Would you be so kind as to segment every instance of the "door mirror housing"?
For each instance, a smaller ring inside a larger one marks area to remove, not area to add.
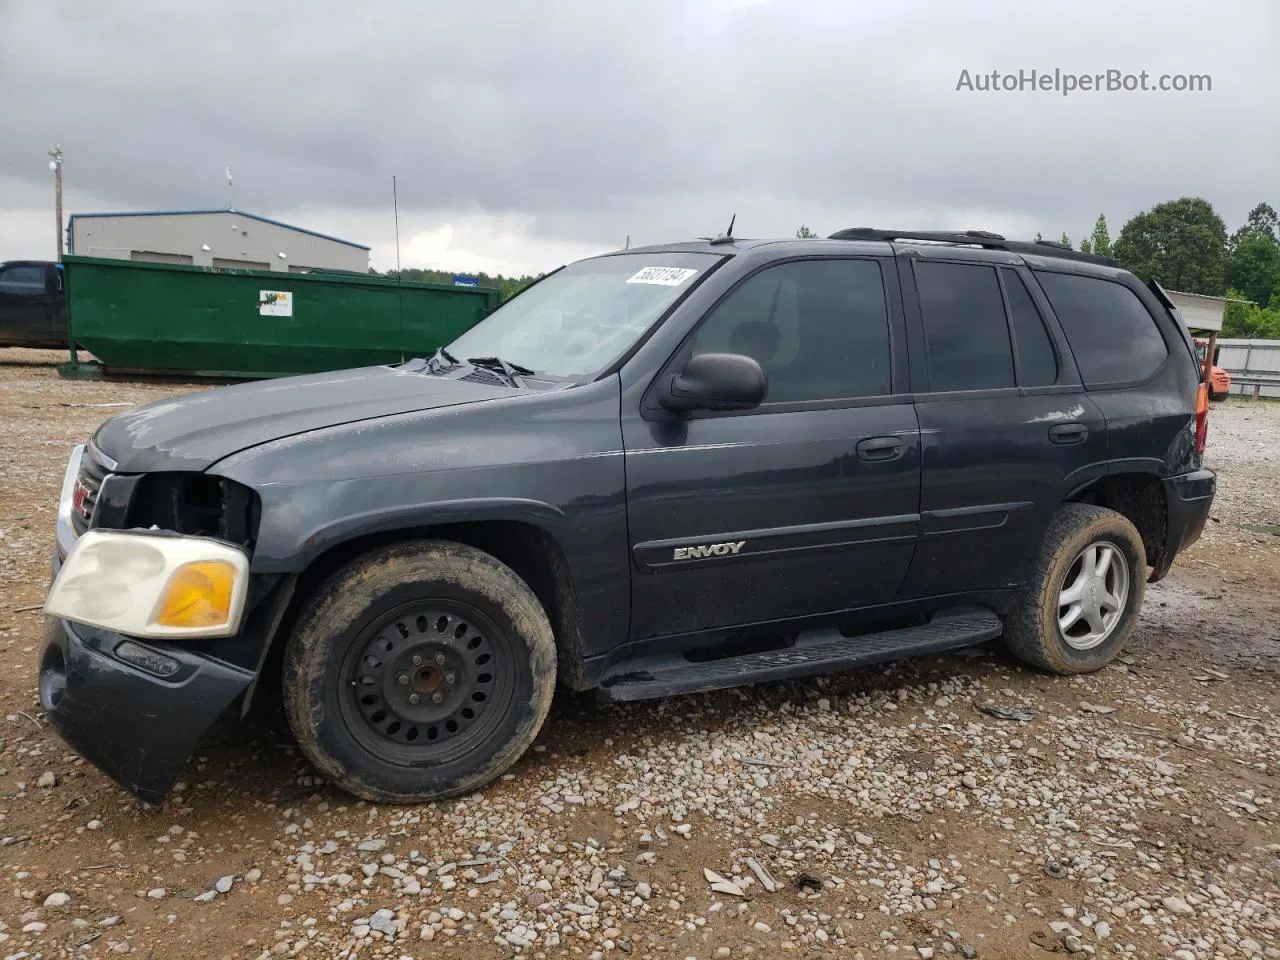
[[[767,379],[761,364],[747,355],[724,353],[706,353],[693,356],[680,373],[669,377],[660,392],[659,401],[664,408],[677,412],[700,410],[725,411],[751,409],[761,404],[767,396]]]

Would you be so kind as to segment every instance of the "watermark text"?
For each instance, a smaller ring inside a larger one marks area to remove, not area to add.
[[[1212,92],[1212,77],[1207,74],[1153,74],[1145,70],[1134,73],[1112,68],[1099,73],[1079,74],[1055,68],[1052,72],[1022,69],[1015,72],[992,71],[975,73],[963,68],[956,85],[956,91],[986,92],[1025,92],[1058,93],[1064,97],[1076,92]]]

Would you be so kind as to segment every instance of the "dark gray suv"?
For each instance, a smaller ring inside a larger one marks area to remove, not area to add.
[[[1208,402],[1191,340],[1167,296],[1105,259],[983,233],[945,234],[854,229],[826,239],[758,241],[725,237],[593,256],[550,273],[431,357],[392,365],[220,387],[117,415],[71,455],[61,500],[39,683],[44,710],[73,747],[146,801],[160,803],[200,736],[222,712],[245,709],[262,678],[278,677],[295,737],[322,774],[358,796],[395,803],[478,789],[516,761],[537,735],[557,684],[625,701],[812,674],[1003,638],[1022,660],[1059,674],[1099,669],[1120,651],[1138,618],[1144,591],[1203,530],[1216,477],[1202,466]]]

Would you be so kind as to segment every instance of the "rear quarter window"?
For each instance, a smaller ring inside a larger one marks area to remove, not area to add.
[[[1036,276],[1062,326],[1086,386],[1142,380],[1154,373],[1168,357],[1168,348],[1154,318],[1135,294],[1122,284],[1093,277],[1037,271]]]

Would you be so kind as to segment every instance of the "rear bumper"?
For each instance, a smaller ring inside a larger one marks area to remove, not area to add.
[[[1216,473],[1205,468],[1164,480],[1166,511],[1166,534],[1164,548],[1160,561],[1151,571],[1150,582],[1157,582],[1167,574],[1178,554],[1194,543],[1202,534],[1209,515],[1216,488]]]
[[[67,743],[116,782],[146,802],[159,806],[200,738],[254,678],[254,673],[171,644],[137,641],[104,631],[93,631],[53,617],[46,617],[39,671],[40,701],[49,721]],[[178,665],[164,678],[119,658],[115,651],[126,640],[152,657],[161,656]]]

